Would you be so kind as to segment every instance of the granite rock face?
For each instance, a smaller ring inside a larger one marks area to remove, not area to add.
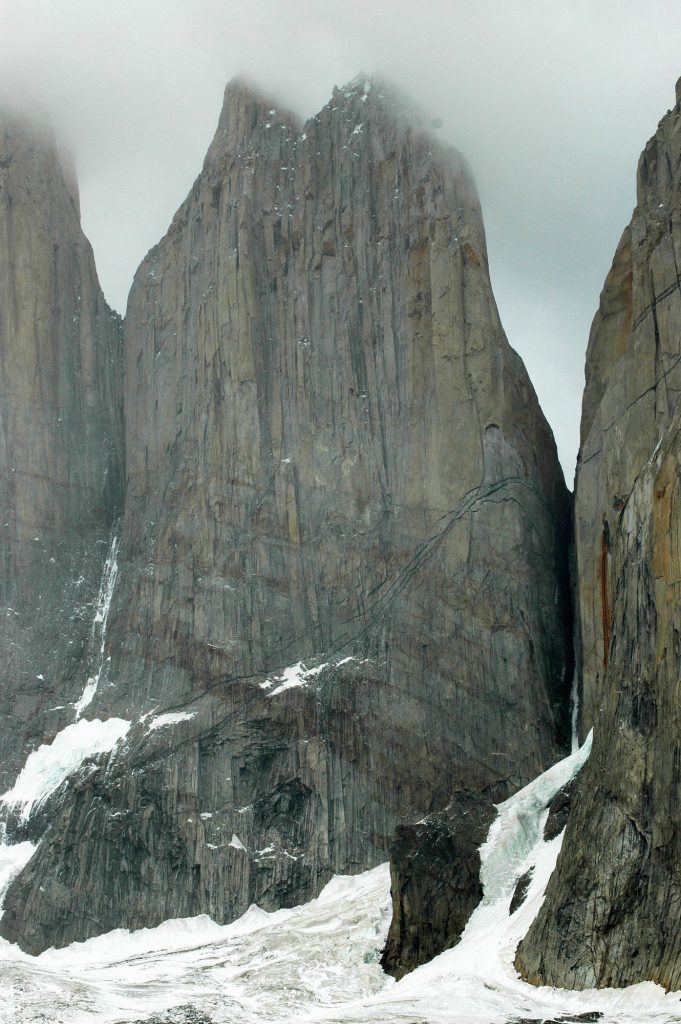
[[[548,808],[549,813],[544,827],[543,838],[547,842],[555,838],[565,829],[570,812],[575,785],[575,779],[573,779],[555,795]]]
[[[385,860],[396,824],[445,808],[458,788],[502,799],[561,756],[567,737],[566,706],[571,672],[568,499],[552,439],[521,361],[505,340],[492,295],[478,198],[462,157],[425,135],[399,100],[374,82],[355,81],[304,126],[239,81],[228,86],[218,130],[191,193],[136,275],[125,321],[126,496],[104,671],[88,713],[121,716],[135,723],[117,757],[70,780],[35,857],[9,890],[1,931],[32,952],[120,926],[131,928],[201,912],[229,921],[254,901],[271,908],[311,898],[334,872],[357,872]]]
[[[662,121],[640,158],[637,179],[637,206],[619,244],[601,296],[600,307],[593,324],[586,357],[586,377],[575,498],[575,533],[577,557],[578,605],[583,665],[582,736],[591,728],[603,698],[612,632],[612,611],[616,580],[610,568],[612,540],[632,488],[673,419],[681,387],[681,295],[679,290],[680,236],[679,176],[681,165],[681,121],[678,104]]]
[[[120,318],[109,309],[99,288],[92,251],[80,228],[77,188],[49,135],[0,112],[0,650],[0,793],[9,787],[30,750],[51,737],[73,718],[73,707],[87,679],[92,620],[113,521],[122,503],[122,330]]]
[[[563,848],[541,912],[518,950],[516,964],[529,981],[574,988],[630,984],[649,979],[672,989],[681,988],[681,931],[677,909],[681,895],[681,809],[678,782],[681,755],[678,683],[681,664],[680,632],[681,412],[678,401],[681,377],[681,90],[677,89],[677,102],[645,149],[638,168],[638,206],[617,253],[591,337],[576,503],[580,606],[585,665],[586,725],[595,717],[593,752],[575,787]]]
[[[471,914],[482,898],[479,851],[496,816],[496,807],[490,799],[479,794],[464,791],[456,794],[445,810],[432,815],[413,825],[399,825],[390,851],[393,916],[381,963],[387,973],[399,978],[458,942]]]

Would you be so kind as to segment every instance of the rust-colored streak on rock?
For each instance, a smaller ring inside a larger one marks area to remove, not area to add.
[[[625,986],[650,981],[681,990],[681,924],[679,913],[681,846],[681,704],[678,697],[681,662],[681,401],[681,291],[678,286],[681,249],[681,108],[678,104],[662,121],[639,162],[637,208],[620,244],[603,295],[588,349],[575,509],[583,692],[582,728],[594,725],[593,750],[577,782],[563,846],[541,910],[518,948],[516,967],[532,983],[578,988]],[[609,531],[600,515],[612,506],[620,515],[609,515]]]

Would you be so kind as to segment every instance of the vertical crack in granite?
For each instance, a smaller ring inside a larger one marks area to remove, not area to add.
[[[425,134],[400,100],[378,83],[356,80],[304,125],[241,82],[232,82],[201,173],[166,234],[136,272],[125,321],[126,491],[117,581],[108,622],[106,678],[93,698],[90,713],[135,721],[118,758],[71,780],[61,793],[41,847],[7,895],[2,931],[32,951],[121,926],[133,928],[203,911],[226,922],[256,901],[267,908],[293,904],[312,897],[334,872],[357,872],[385,860],[396,824],[445,807],[460,787],[500,800],[541,772],[565,750],[571,658],[568,580],[569,502],[552,438],[521,361],[504,338],[490,286],[479,198],[461,155]],[[171,710],[180,718],[151,731],[151,717]]]
[[[599,574],[601,611],[601,626],[603,642],[602,651],[602,657],[603,673],[607,671],[609,655],[611,620],[609,602],[609,578],[608,567],[611,544],[610,535],[610,529],[606,518],[604,516],[602,529]]]
[[[637,206],[608,278],[589,344],[581,453],[577,471],[576,524],[581,626],[584,651],[585,726],[594,721],[593,754],[577,784],[563,847],[540,913],[518,950],[516,964],[524,976],[534,982],[575,988],[627,985],[650,979],[672,989],[681,989],[681,931],[678,907],[681,896],[681,811],[678,782],[681,759],[679,698],[681,545],[680,540],[681,407],[681,294],[678,287],[678,251],[681,246],[681,81],[675,106],[662,121],[639,162]],[[598,551],[608,527],[608,578],[602,594],[597,586]],[[610,660],[604,663],[601,655],[608,642],[608,620]],[[589,373],[592,366],[598,367],[596,386]]]

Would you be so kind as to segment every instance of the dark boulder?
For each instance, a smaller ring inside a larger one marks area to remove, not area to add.
[[[381,963],[386,972],[398,978],[457,943],[471,914],[482,898],[479,848],[485,840],[490,826],[496,815],[496,809],[492,801],[479,794],[464,791],[456,794],[446,810],[429,816],[416,824],[399,826],[391,847],[391,891],[393,903],[393,916]]]

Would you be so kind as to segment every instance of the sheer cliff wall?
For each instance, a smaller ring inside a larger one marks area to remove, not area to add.
[[[651,979],[675,990],[681,986],[681,933],[678,910],[681,893],[681,810],[678,781],[681,760],[679,690],[681,661],[679,583],[681,577],[679,472],[681,456],[681,277],[681,82],[675,107],[662,121],[638,163],[638,206],[620,244],[604,290],[589,345],[576,495],[576,520],[580,616],[584,657],[584,729],[594,723],[593,753],[579,780],[562,850],[540,914],[517,952],[517,965],[528,980],[567,987],[620,986]]]
[[[3,113],[0,118],[0,638],[3,660],[0,669],[0,792],[6,791],[30,749],[52,737],[74,714],[69,702],[77,700],[87,677],[90,630],[113,519],[122,504],[123,435],[122,418],[122,324],[108,307],[100,291],[91,249],[80,228],[77,191],[48,134]]]
[[[553,441],[521,361],[504,338],[491,290],[480,207],[462,157],[424,133],[399,100],[377,83],[355,81],[303,126],[239,81],[228,86],[220,122],[201,173],[167,233],[136,272],[125,322],[126,499],[104,672],[87,713],[133,720],[125,749],[66,786],[40,847],[7,896],[2,932],[32,951],[104,931],[204,912],[228,921],[255,901],[269,908],[313,896],[335,871],[358,871],[385,860],[396,822],[446,807],[453,791],[463,787],[502,799],[559,757],[567,741],[567,699],[572,671],[568,580],[569,504]]]

